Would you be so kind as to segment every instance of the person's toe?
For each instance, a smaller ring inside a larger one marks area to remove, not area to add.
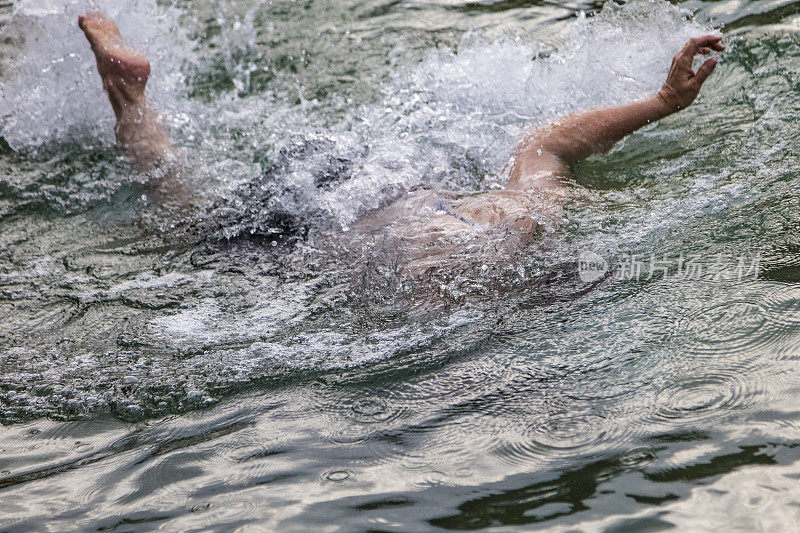
[[[78,25],[81,30],[85,33],[87,32],[87,23],[88,19],[86,14],[83,14],[78,16]]]

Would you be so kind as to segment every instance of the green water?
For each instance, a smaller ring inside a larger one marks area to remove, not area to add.
[[[798,522],[800,417],[800,254],[797,121],[800,116],[800,2],[632,2],[618,8],[597,3],[409,1],[99,2],[154,65],[148,91],[186,160],[184,176],[195,194],[191,208],[159,206],[113,144],[113,119],[75,18],[87,5],[41,0],[1,4],[0,126],[0,530],[117,530],[431,531],[448,530],[659,531],[794,531]],[[324,246],[365,213],[420,185],[484,191],[503,183],[502,165],[525,129],[571,110],[630,101],[659,88],[674,53],[689,36],[719,28],[729,48],[694,106],[632,136],[609,154],[578,165],[564,223],[532,247],[477,272],[459,271],[416,293],[394,274],[392,249],[361,256],[331,254]],[[588,250],[608,261],[611,273],[587,284],[579,276],[578,257]],[[615,267],[633,255],[643,271],[633,278]]]

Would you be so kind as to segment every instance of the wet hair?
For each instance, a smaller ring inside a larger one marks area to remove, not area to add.
[[[299,206],[285,199],[295,196],[302,196],[308,192],[294,190],[289,179],[299,163],[305,169],[312,169],[315,188],[327,190],[351,178],[356,161],[352,154],[341,155],[332,141],[323,137],[308,138],[297,136],[284,146],[258,177],[249,181],[215,202],[203,223],[204,234],[210,239],[222,239],[231,242],[243,240],[283,248],[306,238],[313,221],[319,214],[313,205]]]

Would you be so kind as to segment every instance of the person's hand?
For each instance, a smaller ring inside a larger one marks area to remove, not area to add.
[[[709,54],[711,50],[722,51],[726,48],[721,43],[722,37],[717,35],[707,35],[690,39],[683,48],[673,59],[672,64],[665,83],[657,95],[668,107],[671,112],[677,111],[690,105],[697,97],[701,87],[717,65],[717,59],[711,58],[704,62],[696,73],[692,70],[693,60],[696,54]]]

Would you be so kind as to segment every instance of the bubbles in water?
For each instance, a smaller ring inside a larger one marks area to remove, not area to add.
[[[353,404],[352,409],[353,417],[356,421],[366,424],[380,422],[384,422],[391,417],[396,416],[396,411],[387,408],[384,401],[377,399],[359,399]]]
[[[249,499],[241,498],[228,498],[223,501],[216,502],[202,514],[203,518],[200,524],[210,526],[223,523],[238,523],[250,519],[257,514],[261,504]]]
[[[320,195],[322,207],[346,225],[367,208],[377,207],[376,193],[391,194],[420,184],[483,189],[505,181],[501,170],[522,133],[527,128],[580,109],[626,102],[652,94],[662,85],[672,57],[689,38],[709,29],[701,24],[687,19],[687,11],[659,1],[642,1],[620,7],[610,3],[595,18],[582,17],[572,25],[570,40],[546,56],[537,42],[507,36],[490,42],[477,33],[466,34],[455,51],[446,48],[432,52],[417,66],[401,66],[391,82],[383,88],[384,99],[379,106],[363,106],[352,118],[351,128],[371,146],[364,169],[345,184]]]

